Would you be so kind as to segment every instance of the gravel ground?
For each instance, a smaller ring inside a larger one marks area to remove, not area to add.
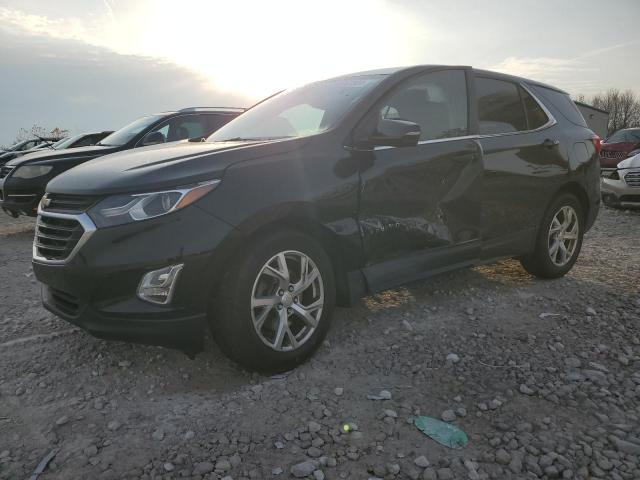
[[[496,479],[527,478],[640,479],[640,212],[604,209],[585,240],[579,261],[567,277],[552,281],[534,280],[514,261],[459,271],[369,297],[352,309],[338,309],[327,341],[311,361],[286,375],[266,377],[244,372],[225,359],[211,341],[194,362],[176,351],[94,339],[44,311],[40,305],[39,288],[29,267],[33,221],[19,223],[4,217],[0,224],[0,478],[27,479],[43,457],[54,449],[58,452],[40,479],[219,479],[322,478]],[[448,449],[427,438],[410,423],[412,415],[445,416],[469,435],[469,445],[461,450]],[[391,393],[389,400],[371,401],[366,395],[384,390]]]

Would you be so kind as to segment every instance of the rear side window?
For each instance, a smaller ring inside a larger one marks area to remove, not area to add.
[[[540,95],[558,109],[565,118],[574,124],[588,128],[586,122],[581,113],[568,94],[548,88],[536,85],[534,86],[536,93],[540,92]]]
[[[519,87],[521,92],[525,110],[529,130],[533,130],[541,127],[547,123],[549,119],[544,111],[535,99],[525,90]]]
[[[514,132],[527,130],[526,118],[517,85],[514,83],[495,79],[476,77],[476,89],[478,105],[479,129],[479,134],[493,134]]]

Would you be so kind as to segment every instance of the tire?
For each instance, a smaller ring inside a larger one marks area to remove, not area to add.
[[[533,253],[520,259],[522,265],[527,272],[535,276],[548,279],[561,277],[570,271],[578,257],[581,249],[584,231],[584,214],[582,205],[574,195],[568,194],[562,194],[555,199],[547,210],[540,224]],[[573,210],[574,221],[564,226],[564,219],[572,215],[566,215]],[[557,234],[562,235],[559,237],[554,235],[551,231],[552,227]],[[558,240],[558,247],[553,255],[555,244]],[[558,231],[558,223],[563,224]],[[575,234],[575,244],[571,237]],[[562,244],[566,253],[563,252]]]
[[[288,229],[257,238],[249,244],[245,254],[238,258],[224,276],[210,306],[209,319],[214,340],[228,357],[249,370],[270,373],[277,373],[290,370],[307,360],[317,349],[325,337],[329,329],[335,304],[335,280],[331,261],[321,245],[311,237]],[[307,272],[306,281],[302,280],[303,257],[307,258],[306,264]],[[285,270],[289,270],[289,281],[281,277]],[[312,282],[303,290],[303,286],[313,278]],[[303,307],[311,307],[306,313]],[[314,277],[316,270],[320,276]]]

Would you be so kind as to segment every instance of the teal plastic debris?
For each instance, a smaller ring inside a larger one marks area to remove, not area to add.
[[[465,447],[468,443],[468,437],[462,430],[448,423],[426,416],[418,416],[414,418],[414,425],[425,434],[437,442],[447,447],[454,449],[460,449]]]

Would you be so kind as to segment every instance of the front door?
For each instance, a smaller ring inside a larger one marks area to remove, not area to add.
[[[418,145],[409,147],[377,147],[367,153],[370,157],[369,167],[361,171],[361,187],[359,219],[366,261],[365,274],[371,290],[378,290],[400,283],[424,277],[453,265],[471,264],[479,257],[481,232],[481,192],[483,171],[481,150],[477,140],[469,134],[467,71],[463,69],[448,69],[421,74],[404,82],[383,98],[372,114],[379,119],[390,118],[412,121],[421,127],[421,136]]]

